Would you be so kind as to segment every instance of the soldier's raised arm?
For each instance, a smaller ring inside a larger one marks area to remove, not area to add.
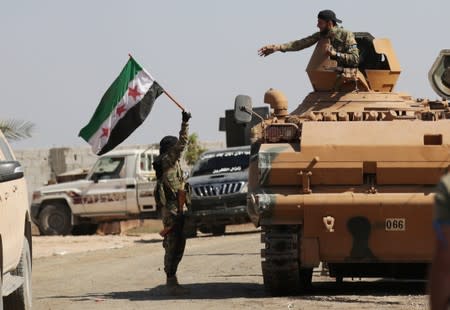
[[[283,52],[294,51],[299,51],[303,49],[307,48],[313,45],[318,41],[320,37],[320,33],[318,32],[312,35],[299,40],[297,40],[282,44],[275,44],[267,45],[263,47],[258,50],[258,54],[263,57],[267,56],[277,51]]]
[[[191,117],[191,113],[183,111],[182,114],[182,122],[178,140],[174,146],[170,147],[166,154],[163,158],[163,166],[169,167],[174,165],[181,157],[181,155],[188,142],[188,131],[189,127],[188,122]]]

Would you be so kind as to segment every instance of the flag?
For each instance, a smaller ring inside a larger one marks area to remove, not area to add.
[[[157,97],[163,93],[163,89],[145,69],[144,69],[131,57],[119,75],[103,96],[94,114],[88,124],[80,131],[79,136],[90,144],[94,153],[98,155],[101,155],[113,149],[122,142],[138,127],[142,124],[150,112]]]

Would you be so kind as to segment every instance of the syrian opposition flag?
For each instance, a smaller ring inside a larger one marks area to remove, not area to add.
[[[148,72],[144,69],[130,56],[129,60],[122,71],[103,96],[94,114],[88,124],[80,131],[79,136],[88,142],[92,147],[93,152],[99,156],[113,149],[127,138],[135,129],[141,125],[150,112],[157,97],[161,95],[164,91],[161,87]]]

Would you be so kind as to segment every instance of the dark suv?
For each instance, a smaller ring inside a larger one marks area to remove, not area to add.
[[[224,235],[227,224],[237,224],[249,222],[246,205],[249,158],[250,156],[250,146],[237,147],[211,151],[202,154],[200,158],[193,168],[188,182],[192,190],[192,204],[187,214],[187,219],[186,226],[190,227],[188,230],[191,236],[195,235],[197,228],[204,233],[211,233],[214,235]]]

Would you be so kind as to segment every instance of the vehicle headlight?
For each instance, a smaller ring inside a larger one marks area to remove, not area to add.
[[[244,182],[240,190],[241,193],[247,193],[248,191],[248,182]]]
[[[265,139],[269,142],[275,143],[283,141],[288,142],[299,138],[299,129],[297,125],[289,123],[284,123],[282,124],[272,124],[267,126],[265,130]]]

